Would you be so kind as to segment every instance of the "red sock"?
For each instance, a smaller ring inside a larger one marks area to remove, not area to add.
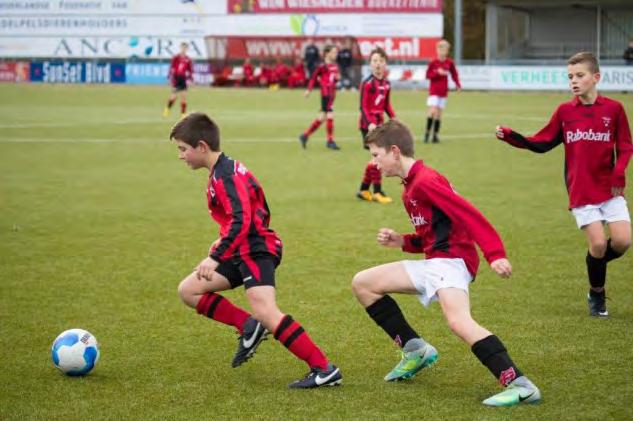
[[[175,99],[170,99],[169,101],[168,99],[167,107],[170,108],[172,107],[175,101]]]
[[[319,128],[322,123],[322,121],[318,119],[315,119],[310,126],[304,133],[305,137],[309,136],[315,131]]]
[[[371,171],[371,183],[375,185],[377,184],[380,185],[382,180],[382,176],[380,171],[376,165],[374,164],[369,164],[372,166]]]
[[[363,177],[362,183],[368,185],[372,184],[371,183],[374,178],[374,169],[377,167],[372,163],[371,162],[367,164]]]
[[[333,118],[328,118],[326,122],[327,141],[332,143],[333,139],[334,123]]]
[[[185,101],[181,101],[180,106],[181,104],[181,112],[183,115],[186,111],[187,103]]]
[[[290,315],[285,315],[279,324],[275,329],[274,333],[274,337],[286,347],[291,352],[300,359],[306,362],[311,368],[318,367],[327,371],[328,361],[324,354],[316,345],[298,322],[294,321]]]
[[[250,314],[244,310],[234,305],[227,299],[220,295],[209,292],[202,296],[196,307],[196,311],[200,314],[224,324],[234,326],[240,333],[243,333],[243,327]]]

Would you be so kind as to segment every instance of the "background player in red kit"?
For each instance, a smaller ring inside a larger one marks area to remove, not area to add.
[[[445,40],[441,40],[436,45],[437,58],[428,63],[426,78],[429,79],[429,95],[427,99],[427,106],[428,108],[426,129],[423,142],[428,143],[430,135],[432,131],[432,142],[435,143],[439,142],[439,134],[442,111],[446,107],[448,92],[448,75],[450,74],[458,89],[462,88],[454,62],[448,56],[450,49],[450,43]]]
[[[333,137],[334,129],[334,116],[333,103],[335,99],[336,91],[336,85],[340,78],[339,71],[336,61],[338,50],[334,45],[326,45],[323,51],[324,63],[320,64],[312,74],[304,95],[307,99],[318,79],[321,89],[321,109],[317,117],[311,124],[306,131],[299,136],[302,147],[306,148],[309,137],[313,132],[317,130],[326,118],[327,148],[334,150],[340,150]]]
[[[540,153],[545,153],[563,142],[565,150],[565,180],[569,196],[569,206],[579,227],[586,234],[589,250],[585,258],[590,286],[588,297],[589,314],[596,317],[607,317],[605,288],[607,263],[622,256],[631,245],[631,231],[630,216],[623,194],[625,183],[625,171],[633,151],[631,134],[625,111],[619,102],[599,95],[596,86],[600,79],[598,62],[592,53],[582,52],[571,57],[568,62],[568,77],[574,98],[558,107],[545,127],[531,137],[525,137],[507,127],[497,126],[496,136],[510,145]],[[606,222],[611,238],[607,239],[603,226]]]
[[[172,92],[169,97],[167,104],[163,112],[164,117],[168,116],[171,108],[176,100],[177,96],[180,96],[181,116],[185,116],[187,107],[186,98],[186,91],[188,87],[188,82],[192,80],[193,74],[192,60],[187,56],[188,44],[183,42],[180,47],[180,53],[173,57],[171,63],[169,70],[168,77],[172,86]]]
[[[206,192],[208,207],[211,216],[220,226],[219,238],[213,242],[208,255],[179,285],[179,294],[184,303],[194,308],[202,315],[222,323],[235,327],[241,334],[237,351],[232,363],[233,367],[239,366],[254,354],[259,344],[269,332],[297,357],[309,365],[310,371],[306,377],[290,384],[289,388],[311,388],[341,384],[342,378],[339,368],[330,363],[297,321],[281,312],[277,306],[275,295],[275,270],[280,262],[282,254],[282,243],[276,233],[269,227],[270,213],[262,187],[243,164],[224,155],[220,149],[220,138],[218,126],[206,114],[194,113],[179,121],[172,129],[170,139],[176,140],[180,159],[185,161],[192,169],[206,168],[210,173]],[[235,288],[241,285],[245,286],[245,293],[252,311],[252,315],[232,303],[216,292]]]
[[[384,246],[400,248],[406,252],[427,254],[425,260],[407,260],[380,265],[357,273],[352,282],[354,293],[369,315],[402,349],[402,360],[385,378],[386,382],[411,378],[419,371],[435,362],[438,356],[437,350],[418,335],[405,319],[397,303],[387,294],[392,293],[416,294],[424,306],[438,300],[449,327],[456,335],[470,346],[473,353],[507,389],[483,401],[488,406],[506,406],[540,401],[540,391],[514,364],[501,341],[496,336],[473,320],[470,311],[468,288],[477,273],[479,260],[474,243],[479,246],[494,272],[504,278],[510,277],[512,269],[499,236],[493,227],[475,207],[455,192],[449,182],[440,174],[413,157],[413,136],[405,125],[397,121],[391,121],[369,134],[366,141],[374,161],[385,175],[401,177],[404,187],[402,201],[416,232],[412,234],[402,235],[391,229],[381,227],[377,236],[378,243]]]
[[[391,86],[386,77],[387,54],[383,49],[378,47],[371,52],[369,58],[372,74],[362,81],[360,87],[360,111],[359,126],[364,148],[368,149],[365,141],[366,135],[384,122],[384,112],[392,119],[396,117],[390,101]],[[357,197],[367,201],[375,201],[382,204],[392,203],[392,199],[386,195],[382,189],[382,176],[374,162],[370,161],[366,166]],[[373,183],[373,196],[369,189]]]

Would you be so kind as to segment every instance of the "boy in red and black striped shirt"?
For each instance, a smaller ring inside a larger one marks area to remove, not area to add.
[[[588,297],[589,314],[595,317],[607,317],[605,288],[607,263],[622,256],[631,245],[631,230],[630,215],[623,195],[625,184],[625,171],[633,152],[631,133],[624,108],[619,102],[599,95],[596,86],[600,79],[598,61],[592,53],[582,52],[571,57],[568,62],[568,74],[570,86],[574,95],[573,99],[560,105],[554,113],[546,126],[533,136],[525,137],[507,127],[497,126],[496,136],[510,145],[540,153],[546,152],[563,143],[565,150],[564,177],[569,195],[569,207],[576,220],[577,225],[586,235],[589,247],[586,257],[586,264],[590,287]],[[611,238],[607,239],[604,230],[604,225],[608,226]]]
[[[310,388],[341,384],[342,378],[339,369],[331,363],[304,330],[302,326],[289,315],[283,314],[277,306],[275,298],[275,270],[282,258],[282,242],[274,231],[269,227],[270,213],[262,187],[257,180],[243,164],[226,156],[220,149],[219,128],[206,114],[194,113],[179,121],[172,129],[170,138],[176,141],[179,152],[179,159],[184,160],[192,169],[207,168],[210,174],[206,191],[208,208],[211,216],[220,226],[219,238],[213,242],[208,255],[180,284],[178,289],[181,300],[204,316],[236,328],[241,333],[237,351],[232,363],[233,367],[239,366],[254,354],[259,344],[269,332],[296,356],[308,364],[311,371],[305,378],[289,384],[290,388]],[[235,288],[244,285],[252,314],[236,306],[216,292]]]
[[[168,78],[172,87],[172,92],[169,97],[167,104],[163,112],[163,117],[168,117],[171,108],[175,102],[178,96],[180,96],[181,116],[185,115],[187,106],[186,97],[186,92],[188,88],[188,83],[192,81],[193,77],[193,64],[191,58],[187,56],[188,44],[183,42],[180,47],[180,52],[172,58],[169,69]]]

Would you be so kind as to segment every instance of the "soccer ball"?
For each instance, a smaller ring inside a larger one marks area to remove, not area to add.
[[[52,346],[51,354],[53,362],[58,369],[69,376],[81,376],[87,374],[93,369],[99,358],[99,354],[98,345],[95,337],[88,331],[81,329],[71,329],[63,332],[56,338]]]

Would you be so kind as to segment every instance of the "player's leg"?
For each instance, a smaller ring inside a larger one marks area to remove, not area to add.
[[[432,143],[439,143],[439,133],[443,108],[444,108],[446,101],[446,97],[439,97],[437,105],[435,108],[434,118],[433,125],[433,132]]]
[[[186,92],[186,84],[179,92],[180,101],[181,113],[181,117],[185,116],[186,114],[187,107]]]
[[[605,290],[607,263],[606,259],[604,258],[607,247],[607,238],[605,234],[602,221],[596,221],[581,227],[586,237],[588,245],[588,251],[586,257],[586,263],[588,278],[590,285],[589,293],[587,297],[590,315],[596,317],[608,317],[608,312],[606,305],[606,294]]]
[[[375,323],[383,329],[387,334],[402,350],[402,359],[385,377],[385,381],[394,381],[411,378],[423,368],[432,364],[437,358],[437,352],[433,346],[429,344],[409,325],[396,301],[387,294],[393,293],[420,294],[406,270],[403,262],[394,262],[367,269],[356,274],[352,281],[352,289],[355,296]]]
[[[168,98],[167,103],[163,111],[163,117],[168,117],[169,115],[170,110],[174,103],[175,103],[177,96],[176,92],[174,88],[172,88],[172,92],[170,94]]]
[[[246,295],[253,312],[253,318],[261,323],[266,330],[273,332],[275,338],[280,342],[294,355],[308,364],[310,371],[306,377],[289,385],[292,388],[310,388],[336,385],[342,383],[342,377],[339,369],[330,363],[320,348],[316,345],[302,326],[289,315],[282,313],[276,303],[276,296],[274,274],[276,263],[273,259],[262,258],[247,261],[241,266],[242,274],[249,274],[245,279]]]
[[[498,337],[480,325],[471,317],[469,299],[467,290],[455,287],[437,289],[437,294],[443,313],[452,332],[470,346],[472,351],[484,366],[485,365],[506,390],[487,399],[483,403],[490,406],[510,406],[522,403],[533,403],[540,400],[540,391],[519,369],[510,357],[505,347]]]
[[[336,150],[340,150],[340,147],[336,143],[333,136],[334,130],[334,122],[333,101],[332,97],[327,108],[328,110],[326,114],[327,121],[326,122],[327,144],[326,144],[329,149]]]
[[[228,299],[216,293],[218,292],[234,288],[241,285],[241,278],[239,272],[229,261],[221,264],[213,275],[211,280],[203,279],[199,279],[194,271],[179,284],[178,293],[182,301],[190,307],[195,308],[199,314],[227,325],[233,326],[242,334],[245,322],[250,315],[243,309],[234,305]]]
[[[366,167],[364,171],[360,186],[358,191],[356,194],[357,197],[362,200],[371,202],[373,199],[370,189],[372,179],[371,178],[371,166],[370,168],[371,160]],[[360,128],[362,144],[364,149],[369,149],[365,142],[368,133],[368,129]]]
[[[435,96],[429,96],[427,99],[427,115],[426,128],[424,136],[424,143],[428,143],[431,130],[432,130],[434,117],[434,110]]]
[[[375,201],[381,204],[387,204],[392,203],[393,200],[383,191],[382,186],[382,173],[375,164],[369,163],[372,165],[368,166],[367,171],[370,177],[374,192],[372,198]]]
[[[311,124],[299,137],[300,142],[303,148],[305,149],[309,138],[311,134],[315,132],[318,129],[325,119],[325,111],[323,110],[319,112],[317,117]]]

